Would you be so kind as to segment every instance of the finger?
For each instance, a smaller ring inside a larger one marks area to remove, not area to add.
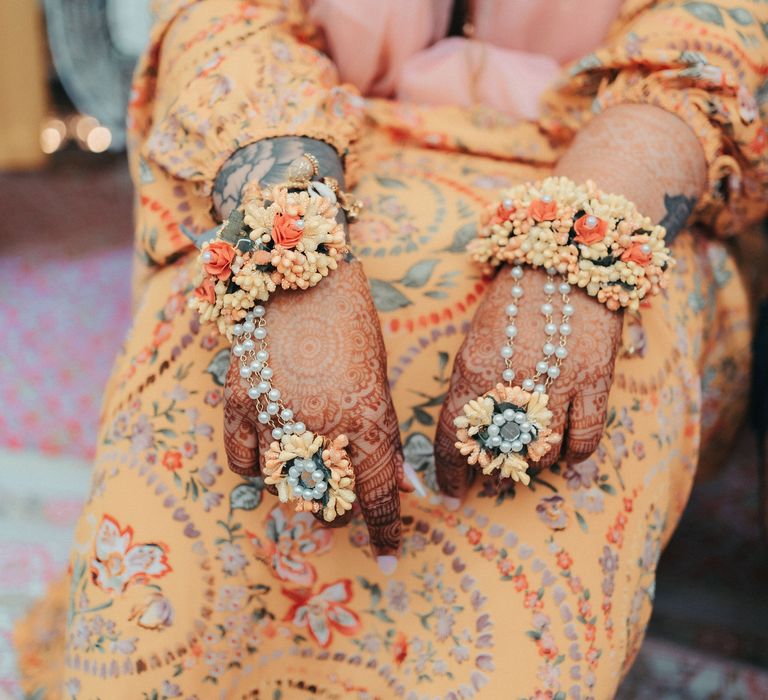
[[[410,479],[405,470],[405,462],[402,451],[398,451],[395,456],[398,487],[401,492],[406,493],[410,493],[415,490],[415,486]]]
[[[403,460],[397,423],[391,401],[388,395],[378,408],[359,412],[358,417],[359,422],[352,434],[349,450],[356,477],[356,491],[360,508],[368,528],[371,547],[383,570],[388,574],[393,570],[401,539],[401,525],[398,469]]]
[[[595,451],[604,433],[608,404],[609,390],[610,386],[606,380],[601,378],[594,384],[577,392],[571,400],[567,418],[568,422],[568,431],[563,458],[569,463],[577,463],[585,460]]]
[[[456,446],[457,439],[454,419],[461,414],[462,407],[471,397],[471,393],[452,384],[448,397],[443,405],[440,415],[435,440],[435,455],[436,475],[438,486],[444,497],[444,502],[450,510],[455,510],[460,505],[474,477],[474,469],[468,462],[466,456],[462,455]]]
[[[246,476],[254,476],[259,474],[259,457],[258,440],[253,415],[252,401],[248,398],[243,389],[237,366],[237,362],[233,361],[227,374],[224,393],[224,444],[229,468],[234,472]]]

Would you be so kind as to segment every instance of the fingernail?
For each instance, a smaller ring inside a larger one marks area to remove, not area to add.
[[[461,504],[460,499],[452,497],[443,496],[442,500],[445,508],[450,511],[456,511],[460,508]]]
[[[376,557],[378,565],[380,569],[384,574],[388,576],[394,573],[397,567],[397,557],[390,555],[383,555]]]
[[[428,494],[424,486],[412,465],[406,461],[403,465],[404,474],[414,487],[417,494],[422,498],[426,498]]]

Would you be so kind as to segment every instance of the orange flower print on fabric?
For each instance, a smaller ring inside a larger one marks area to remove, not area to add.
[[[296,227],[301,218],[279,213],[274,216],[272,232],[272,238],[276,244],[288,249],[295,248],[303,235],[303,229]]]
[[[316,582],[317,576],[316,570],[308,558],[330,551],[333,539],[332,532],[323,526],[311,513],[303,512],[298,513],[294,512],[287,513],[280,507],[275,507],[266,518],[263,535],[245,531],[256,550],[256,556],[267,561],[278,579],[300,585],[309,586]]]
[[[298,627],[307,628],[312,638],[321,647],[328,647],[332,641],[334,629],[345,635],[354,635],[361,629],[361,622],[356,613],[345,606],[352,598],[352,585],[350,579],[342,579],[323,586],[318,593],[314,594],[308,589],[287,590],[283,588],[283,593],[294,602],[284,619]]]
[[[642,266],[648,265],[652,260],[652,256],[650,252],[643,252],[643,243],[635,243],[622,254],[621,259],[625,262],[633,262]]]
[[[167,560],[168,548],[164,543],[145,543],[133,545],[133,528],[129,525],[122,530],[116,519],[104,514],[96,536],[94,557],[91,563],[91,573],[94,584],[107,593],[113,595],[124,592],[129,585],[136,582],[146,582],[150,579],[160,578],[172,570]]]
[[[199,299],[214,305],[216,299],[215,290],[215,286],[209,278],[203,280],[202,284],[194,289],[194,295]]]
[[[555,201],[548,201],[544,199],[539,199],[532,202],[529,207],[529,214],[536,222],[551,221],[557,219],[557,205]]]
[[[162,465],[169,471],[174,472],[179,470],[183,466],[181,453],[178,451],[170,451],[166,451],[162,459]]]
[[[230,267],[236,255],[236,250],[230,245],[222,241],[215,241],[205,248],[205,252],[210,253],[210,260],[204,263],[203,268],[207,274],[220,280],[225,281],[230,277],[231,272]]]
[[[573,238],[576,242],[588,245],[601,241],[605,236],[608,226],[608,222],[596,216],[585,214],[574,222],[574,229],[577,235]]]

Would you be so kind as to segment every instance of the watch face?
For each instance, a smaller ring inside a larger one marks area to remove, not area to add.
[[[125,114],[129,97],[132,72],[136,62],[148,39],[151,20],[148,0],[45,0],[44,4],[50,49],[56,71],[67,94],[80,112],[94,116],[112,132],[111,150],[121,150],[125,143]]]

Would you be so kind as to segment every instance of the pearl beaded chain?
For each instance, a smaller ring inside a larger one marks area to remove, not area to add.
[[[556,271],[548,268],[546,281],[543,288],[546,298],[540,309],[545,320],[544,329],[546,338],[542,349],[544,358],[536,363],[534,376],[522,380],[521,388],[526,391],[544,394],[548,386],[560,375],[562,363],[568,355],[567,340],[572,331],[570,320],[575,310],[569,299],[571,287],[563,276],[558,285],[555,280]],[[505,331],[507,340],[501,348],[501,355],[505,362],[505,368],[501,375],[503,379],[511,387],[515,379],[515,372],[513,368],[514,342],[518,331],[515,321],[518,311],[517,302],[525,295],[521,284],[524,273],[522,266],[513,266],[510,273],[515,282],[510,291],[514,301],[506,307],[508,322]],[[553,299],[556,292],[560,295],[563,303],[560,324],[555,324],[553,317],[554,311]],[[553,342],[557,333],[558,337],[557,345]]]
[[[244,322],[233,327],[233,334],[236,339],[232,349],[233,354],[240,360],[240,376],[248,382],[248,397],[255,401],[259,411],[257,418],[261,424],[272,426],[272,438],[279,441],[283,436],[292,434],[301,435],[307,429],[301,421],[293,422],[294,412],[282,402],[280,390],[272,386],[273,369],[268,365],[269,355],[266,338],[268,334],[266,323],[264,306],[257,305],[247,313]],[[260,343],[257,350],[256,342]]]

